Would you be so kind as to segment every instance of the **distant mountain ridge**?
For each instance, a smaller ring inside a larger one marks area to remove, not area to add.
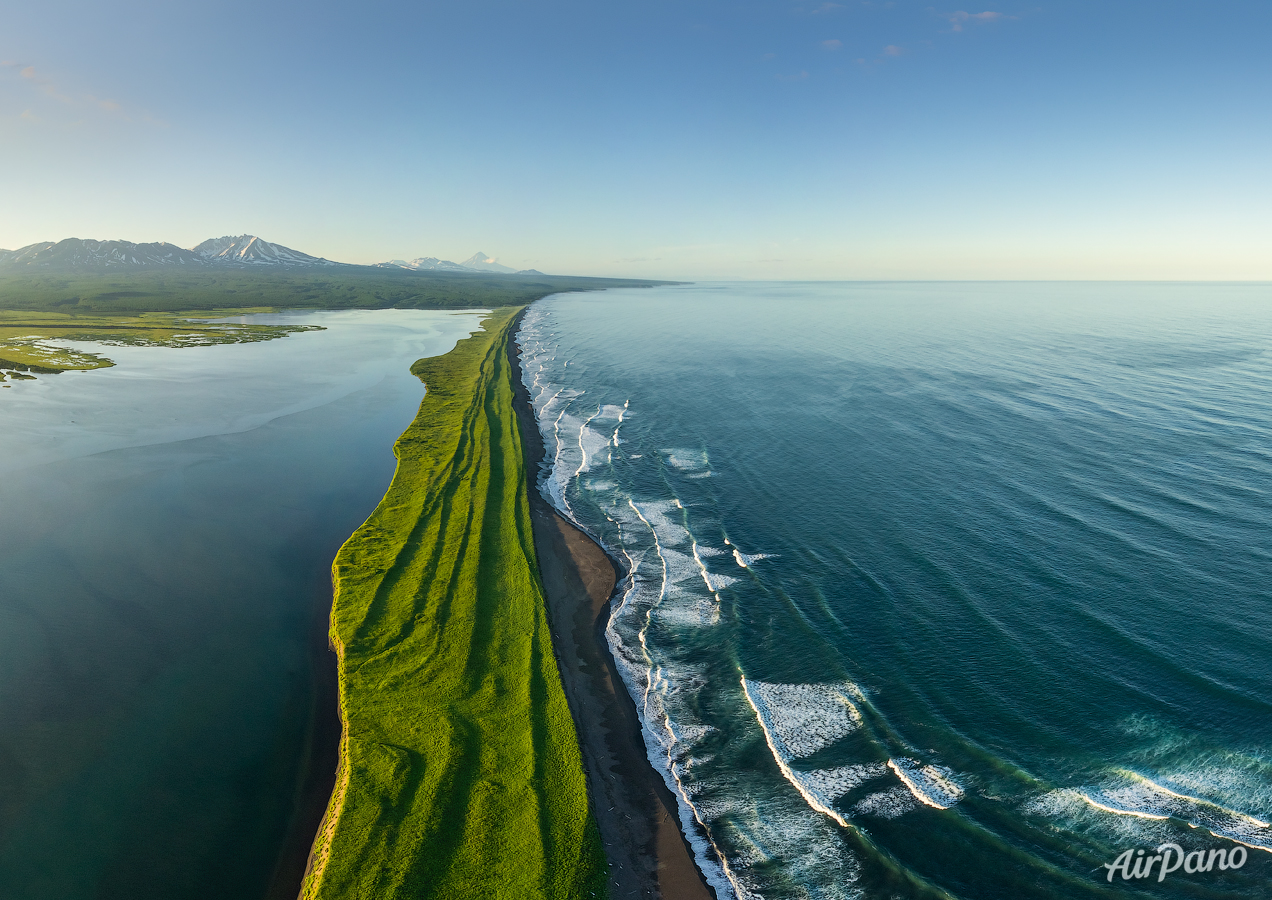
[[[4,251],[0,258],[0,266],[9,267],[24,266],[40,268],[92,268],[144,266],[198,266],[203,262],[194,252],[165,242],[151,243],[86,240],[72,238],[57,242],[40,242],[12,251]]]
[[[471,270],[464,266],[447,260],[443,260],[433,257],[422,257],[408,261],[397,259],[388,262],[375,264],[379,267],[400,268],[414,270],[433,270],[456,271],[462,272]]]
[[[408,261],[397,259],[375,265],[380,267],[399,268],[414,270],[438,270],[464,272],[469,271],[492,272],[503,274],[541,274],[530,270],[518,270],[499,264],[497,260],[480,251],[462,263],[457,263],[432,257],[422,257]]]
[[[0,251],[0,269],[28,268],[54,270],[107,269],[173,267],[199,268],[206,267],[286,267],[337,266],[342,264],[309,255],[252,235],[240,235],[210,239],[188,250],[166,242],[138,243],[121,240],[106,241],[71,238],[56,242],[40,242],[12,251]]]
[[[192,248],[183,248],[166,242],[138,243],[122,240],[97,240],[70,238],[55,242],[38,242],[12,251],[0,249],[0,271],[29,270],[54,271],[186,268],[290,269],[347,265],[307,254],[249,234],[208,239]],[[398,259],[374,265],[378,267],[423,271],[540,275],[536,270],[517,270],[499,263],[481,251],[461,263],[430,257],[420,257],[409,261]]]

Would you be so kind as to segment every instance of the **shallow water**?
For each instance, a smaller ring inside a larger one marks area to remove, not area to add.
[[[362,311],[253,317],[327,327],[271,342],[187,349],[97,348],[119,363],[112,369],[48,376],[0,390],[0,724],[0,897],[28,900],[90,898],[248,898],[287,893],[288,884],[273,883],[296,808],[308,734],[318,715],[313,653],[330,604],[330,565],[337,548],[379,502],[394,472],[393,442],[411,421],[425,390],[408,369],[417,358],[444,353],[478,326],[479,313]]]
[[[1272,504],[1272,290],[1267,285],[997,284],[722,284],[556,296],[534,306],[521,333],[525,373],[554,465],[541,482],[546,494],[630,565],[634,573],[614,609],[608,637],[645,722],[647,749],[681,797],[682,816],[716,890],[739,897],[1098,897],[1142,893],[1171,897],[1266,897],[1272,872]],[[1128,880],[1106,868],[1123,852],[1165,844],[1246,855],[1242,867]]]

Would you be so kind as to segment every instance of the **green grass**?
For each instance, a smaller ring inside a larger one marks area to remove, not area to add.
[[[531,530],[524,456],[512,402],[511,372],[506,350],[515,309],[501,309],[486,320],[486,330],[460,343],[446,356],[418,361],[411,370],[428,385],[418,416],[394,446],[399,462],[391,487],[376,511],[340,550],[333,568],[336,592],[330,633],[338,655],[344,737],[337,784],[301,896],[307,900],[421,900],[425,898],[585,898],[605,895],[606,863],[588,801],[577,741],[553,654]]]
[[[64,312],[0,310],[0,369],[22,369],[44,373],[110,367],[114,362],[99,354],[50,344],[50,340],[89,341],[114,346],[149,346],[186,347],[271,340],[301,331],[311,330],[311,326],[288,326],[190,321],[192,317],[216,319],[269,311],[249,308],[185,313],[89,314],[70,315]]]
[[[437,272],[354,266],[285,271],[235,270],[30,271],[21,269],[0,271],[0,367],[40,372],[101,368],[114,363],[102,355],[50,346],[50,338],[71,338],[108,343],[175,347],[269,339],[303,328],[253,325],[198,326],[179,322],[177,314],[192,316],[199,310],[219,311],[220,316],[291,309],[405,308],[414,309],[464,309],[521,306],[553,293],[656,285],[662,282],[564,276]]]
[[[542,275],[526,276],[454,273],[352,266],[285,271],[233,270],[159,270],[56,272],[0,271],[0,309],[99,314],[247,307],[344,309],[349,308],[409,308],[432,309],[485,308],[527,304],[551,293],[652,285],[666,282]]]

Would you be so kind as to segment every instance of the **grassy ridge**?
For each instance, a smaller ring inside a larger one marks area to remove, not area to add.
[[[332,638],[338,654],[344,731],[341,768],[331,806],[319,836],[302,896],[319,900],[453,898],[580,898],[605,895],[605,860],[588,802],[577,741],[551,647],[529,518],[524,456],[512,403],[511,375],[506,346],[516,309],[502,309],[487,319],[485,331],[460,343],[446,356],[418,361],[412,369],[428,386],[418,417],[397,442],[398,469],[383,502],[336,556]]]

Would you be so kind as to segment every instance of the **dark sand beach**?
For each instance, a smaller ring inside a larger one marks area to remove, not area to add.
[[[529,492],[537,556],[548,603],[553,642],[564,687],[578,733],[590,796],[611,868],[610,893],[615,900],[640,897],[670,900],[711,900],[715,896],[697,868],[690,849],[679,828],[675,799],[646,757],[637,710],[620,679],[603,635],[611,596],[622,573],[604,550],[583,532],[562,518],[532,486]],[[519,347],[510,340],[509,353],[514,369],[514,402],[526,451],[527,472],[532,482],[546,451],[520,373]]]

